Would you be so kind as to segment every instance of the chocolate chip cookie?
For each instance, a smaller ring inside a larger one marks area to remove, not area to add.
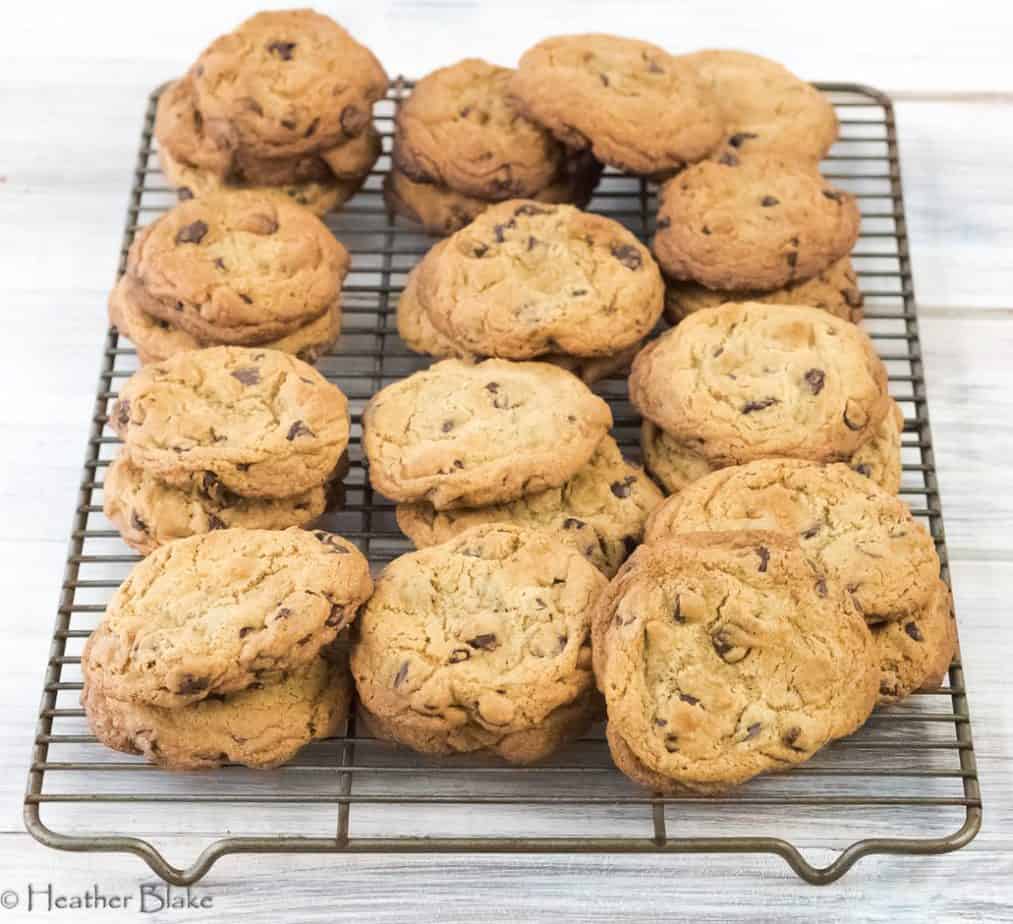
[[[442,358],[449,357],[475,360],[482,358],[472,353],[465,347],[456,343],[435,328],[418,299],[419,278],[429,265],[424,261],[415,266],[408,276],[397,306],[397,323],[399,335],[408,347],[417,352]],[[626,372],[643,343],[639,341],[611,356],[593,357],[574,356],[563,353],[548,353],[538,357],[539,361],[550,363],[571,372],[588,385]],[[433,249],[441,248],[444,242],[440,242]]]
[[[608,742],[618,768],[640,784],[668,793],[683,791],[716,792],[737,785],[764,771],[783,770],[804,761],[829,742],[856,731],[875,706],[880,674],[877,652],[869,630],[847,594],[808,560],[792,537],[761,531],[683,535],[638,549],[598,600],[592,619],[595,674],[608,706]]]
[[[663,305],[663,280],[647,249],[625,228],[612,220],[565,205],[547,205],[528,200],[511,200],[492,207],[424,258],[425,270],[419,275],[417,296],[433,325],[444,335],[473,354],[525,360],[555,351],[575,356],[611,356],[642,339],[655,327]]]
[[[109,424],[124,441],[124,453],[131,462],[169,484],[180,485],[203,484],[211,475],[230,491],[248,497],[287,497],[315,488],[328,479],[348,445],[349,416],[346,396],[312,367],[287,354],[259,348],[218,347],[175,355],[163,362],[146,366],[126,381],[111,412]]]
[[[384,388],[370,400],[363,414],[363,447],[373,488],[396,501],[429,501],[437,510],[505,502],[563,484],[588,462],[613,422],[608,405],[571,374],[546,363],[513,363],[501,360],[488,360],[474,364],[451,358]]]
[[[161,481],[131,463],[126,456],[120,455],[107,468],[104,481],[104,515],[118,530],[126,543],[143,554],[176,539],[227,528],[285,529],[292,526],[305,526],[322,515],[327,508],[332,491],[330,482],[289,497],[275,498],[245,498],[227,491],[210,472],[204,479],[184,487],[172,486]]]
[[[767,292],[754,291],[736,292],[713,290],[692,282],[668,281],[666,285],[665,306],[665,317],[673,326],[689,315],[704,308],[714,307],[730,302],[755,302],[809,306],[827,311],[837,317],[857,323],[862,319],[863,298],[850,257],[845,256],[814,277]]]
[[[607,35],[571,35],[546,39],[524,53],[512,81],[512,90],[526,114],[552,131],[564,144],[577,149],[590,148],[596,158],[627,172],[655,175],[703,158],[719,143],[724,129],[718,106],[694,67],[650,43]]]
[[[723,120],[726,134],[722,153],[749,155],[759,152],[775,152],[793,158],[806,158],[816,163],[827,153],[838,135],[838,123],[834,109],[827,97],[811,85],[801,80],[777,62],[747,52],[728,50],[706,50],[683,56],[677,59],[693,67],[708,87]]]
[[[353,689],[346,656],[317,657],[307,666],[293,670],[274,683],[254,685],[236,693],[210,696],[185,708],[168,708],[114,699],[97,686],[86,683],[81,698],[91,730],[102,744],[119,751],[142,755],[150,762],[167,769],[184,770],[211,768],[235,762],[253,768],[272,768],[287,762],[305,743],[337,733],[346,719]]]
[[[392,159],[398,170],[414,182],[437,184],[468,196],[497,200],[531,196],[548,185],[559,173],[565,150],[546,129],[524,117],[507,95],[514,70],[490,64],[480,59],[470,58],[434,71],[418,81],[409,97],[398,108]]]
[[[641,431],[641,445],[645,466],[658,483],[669,493],[676,494],[688,485],[722,467],[715,466],[689,444],[679,442],[649,421],[644,420]],[[901,438],[903,418],[898,406],[892,401],[893,406],[868,442],[858,449],[846,462],[851,468],[891,494],[898,494],[901,482]]]
[[[757,155],[747,159],[728,153],[720,159],[691,166],[666,183],[662,189],[653,251],[665,273],[673,279],[694,281],[714,290],[772,290],[815,276],[852,251],[859,232],[860,214],[855,197],[830,185],[813,165],[781,156]]]
[[[392,169],[383,179],[383,195],[389,210],[422,225],[425,231],[432,235],[445,236],[460,230],[490,207],[492,200],[466,195],[446,186],[415,182],[396,169]],[[549,184],[536,191],[531,197],[538,202],[551,203],[569,203],[582,207],[589,202],[602,172],[602,165],[586,152],[568,154],[558,173]]]
[[[624,460],[618,446],[611,437],[605,437],[588,463],[563,485],[507,503],[484,507],[437,511],[429,503],[399,504],[396,513],[399,528],[420,548],[442,543],[481,523],[508,523],[555,532],[573,545],[608,576],[612,576],[640,541],[648,515],[662,500],[662,495],[640,468]]]
[[[363,133],[372,120],[372,105],[386,94],[389,79],[375,56],[330,18],[309,10],[260,12],[215,41],[200,55],[192,70],[194,92],[207,134],[226,149],[245,149],[260,156],[283,157],[334,147]]]
[[[386,567],[361,615],[351,657],[352,672],[369,724],[382,734],[419,751],[434,753],[489,751],[517,763],[528,763],[546,756],[566,738],[579,734],[591,719],[594,702],[588,617],[594,600],[606,585],[605,577],[576,550],[549,533],[508,524],[476,526],[446,543],[402,556]]]
[[[150,297],[143,305],[148,314],[166,321],[204,341],[253,345],[286,336],[332,309],[340,297],[342,282],[349,269],[348,253],[320,220],[304,209],[273,196],[235,191],[180,203],[143,230],[131,246],[126,269]]]
[[[858,327],[812,307],[733,303],[697,312],[645,347],[636,358],[629,381],[631,399],[642,415],[716,466],[739,464],[761,458],[781,456],[819,461],[844,461],[872,438],[893,406],[887,392],[887,372],[867,335]]]
[[[160,362],[178,353],[201,349],[215,345],[199,339],[170,322],[149,314],[144,308],[152,298],[131,274],[125,273],[109,295],[109,319],[119,332],[133,342],[142,363]],[[263,347],[293,354],[303,361],[312,364],[337,341],[341,331],[342,313],[339,301],[331,309],[284,337],[265,343]]]
[[[952,596],[945,582],[939,580],[928,605],[920,612],[897,620],[872,627],[872,636],[880,658],[881,670],[879,704],[896,703],[922,688],[937,685],[941,683],[956,652],[957,642]]]
[[[848,592],[868,622],[895,621],[923,611],[937,588],[940,564],[931,535],[914,517],[905,503],[842,464],[827,464],[774,458],[726,468],[695,481],[655,510],[648,523],[645,542],[659,542],[679,533],[765,529],[796,536],[803,552]]]
[[[109,602],[102,621],[89,638],[81,657],[85,683],[115,699],[176,710],[217,694],[233,694],[259,683],[278,682],[284,673],[309,665],[355,616],[358,607],[373,591],[367,561],[350,542],[330,533],[295,528],[283,531],[230,529],[182,539],[159,548],[137,565]]]

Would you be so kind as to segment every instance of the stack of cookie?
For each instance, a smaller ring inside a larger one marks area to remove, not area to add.
[[[123,441],[123,449],[107,470],[104,488],[104,512],[129,545],[146,554],[171,540],[233,527],[277,529],[307,525],[333,504],[333,491],[344,475],[350,424],[346,396],[311,367],[292,356],[274,350],[233,347],[218,347],[179,354],[139,371],[125,383],[108,421]]]
[[[642,538],[647,517],[663,497],[642,470],[624,460],[614,440],[607,433],[612,418],[607,406],[569,372],[547,364],[488,360],[474,364],[448,359],[385,389],[373,398],[365,410],[363,444],[374,488],[398,502],[397,523],[419,548],[441,544],[476,526],[507,523],[550,532],[569,543],[608,576],[614,573]]]
[[[589,383],[625,367],[645,336],[653,330],[663,307],[663,281],[649,251],[621,224],[567,205],[549,205],[531,200],[511,200],[491,207],[472,223],[432,249],[410,275],[398,306],[398,333],[412,350],[442,357],[500,357],[519,360],[537,358],[563,366]]]
[[[372,105],[387,93],[388,77],[374,55],[329,18],[308,9],[259,13],[211,44],[184,77],[169,85],[160,96],[155,127],[163,171],[182,198],[200,197],[225,187],[252,187],[287,196],[321,214],[340,206],[360,188],[381,151],[380,139],[372,124]]]
[[[347,715],[352,691],[346,656],[335,642],[373,590],[367,561],[351,544],[332,533],[233,529],[180,540],[160,549],[136,566],[116,593],[82,651],[81,666],[84,683],[81,699],[91,728],[100,742],[117,750],[143,755],[151,762],[170,769],[195,769],[238,763],[255,768],[276,766],[290,759],[303,744],[338,732]]]
[[[445,235],[461,229],[495,202],[524,196],[548,203],[588,203],[602,169],[593,156],[569,151],[546,130],[523,116],[508,94],[514,71],[476,59],[467,59],[423,77],[397,111],[391,170],[384,182],[384,195],[389,209],[420,223],[430,234]]]
[[[782,457],[822,462],[843,461],[893,494],[899,490],[901,470],[900,447],[902,416],[887,392],[887,372],[867,335],[854,325],[815,308],[745,302],[702,309],[648,345],[636,356],[629,381],[631,400],[643,416],[642,445],[646,467],[669,492],[676,493],[713,470],[762,459]]]
[[[291,353],[312,363],[338,339],[341,326],[341,288],[349,266],[348,253],[320,220],[304,208],[275,196],[253,191],[221,191],[193,201],[182,202],[137,234],[130,249],[125,272],[109,297],[110,321],[135,344],[141,362],[158,362],[180,353],[218,344],[259,345]]]
[[[869,625],[880,665],[879,704],[894,703],[924,686],[938,683],[953,657],[956,640],[949,589],[940,578],[940,563],[931,534],[912,517],[908,505],[842,464],[828,465],[780,458],[731,467],[703,477],[655,509],[646,528],[645,542],[657,543],[682,533],[767,529],[793,536],[819,571],[842,586]]]

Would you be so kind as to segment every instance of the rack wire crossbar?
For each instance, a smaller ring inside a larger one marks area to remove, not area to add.
[[[105,424],[118,387],[138,366],[135,351],[111,329],[106,334],[92,420],[40,708],[25,801],[26,828],[40,841],[59,850],[134,852],[161,878],[178,886],[196,882],[224,855],[236,853],[705,853],[765,853],[781,856],[802,879],[818,885],[840,878],[859,858],[874,854],[937,854],[963,847],[978,833],[982,810],[962,665],[956,658],[944,683],[876,713],[858,734],[836,743],[793,772],[760,779],[721,797],[661,797],[635,787],[613,768],[600,728],[540,766],[517,768],[470,758],[436,761],[380,744],[349,720],[343,734],[307,747],[286,767],[267,773],[238,768],[172,775],[100,746],[90,733],[79,704],[81,648],[111,595],[139,557],[129,552],[102,514],[103,476],[119,442]],[[893,109],[884,93],[855,84],[821,84],[841,115],[841,137],[822,166],[826,175],[857,196],[863,210],[862,235],[853,257],[866,301],[866,326],[888,367],[892,393],[905,411],[902,495],[932,532],[948,580],[945,540],[926,401]],[[395,524],[392,503],[373,494],[363,470],[360,411],[373,392],[427,364],[397,338],[394,309],[407,272],[432,242],[412,226],[387,214],[379,187],[389,167],[393,115],[412,85],[400,78],[376,112],[385,152],[360,194],[326,221],[354,256],[345,291],[343,338],[317,366],[349,395],[353,424],[345,506],[324,524],[357,543],[376,567],[410,548]],[[152,133],[158,89],[149,98],[131,190],[119,266],[122,273],[133,231],[173,205],[175,197],[160,171]],[[645,241],[652,235],[658,190],[646,182],[607,171],[589,208],[621,221]],[[638,459],[638,420],[621,378],[595,386],[614,408],[616,437],[626,454]],[[197,856],[184,866],[169,863],[163,841]]]

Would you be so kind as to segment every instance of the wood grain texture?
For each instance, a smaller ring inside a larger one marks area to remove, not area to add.
[[[1008,667],[1013,657],[1007,598],[1013,578],[1013,462],[1013,196],[1007,174],[1013,139],[1013,75],[1001,39],[1013,23],[1009,8],[982,2],[920,4],[916,28],[900,5],[859,1],[832,19],[800,1],[749,5],[723,0],[675,8],[669,3],[598,3],[531,5],[399,2],[324,7],[375,48],[389,69],[417,75],[469,52],[509,64],[527,44],[551,32],[620,29],[674,48],[741,45],[780,58],[807,77],[861,81],[901,92],[897,108],[916,290],[920,300],[929,398],[985,808],[982,834],[967,850],[934,859],[876,857],[864,860],[839,883],[821,890],[804,885],[775,857],[228,857],[219,864],[203,886],[216,900],[210,912],[149,919],[213,921],[241,913],[248,921],[596,921],[871,920],[1007,921],[1013,919],[1013,706]],[[105,297],[117,260],[124,209],[145,97],[153,85],[176,74],[210,38],[256,8],[248,2],[186,3],[156,21],[144,4],[63,5],[59,30],[49,8],[18,8],[14,47],[0,61],[0,255],[0,331],[10,346],[0,367],[4,412],[0,425],[0,587],[4,601],[4,667],[0,677],[0,889],[56,881],[66,892],[100,882],[104,891],[131,891],[154,879],[134,856],[55,854],[24,834],[20,803],[105,323]],[[215,824],[207,818],[173,818],[148,808],[131,822],[168,839],[170,860],[186,863]],[[250,826],[263,829],[272,819],[251,812]],[[804,844],[818,858],[827,854],[825,843]],[[73,919],[109,921],[102,912]],[[858,809],[846,825],[863,823]]]

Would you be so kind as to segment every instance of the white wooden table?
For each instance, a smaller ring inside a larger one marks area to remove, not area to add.
[[[621,916],[634,920],[1013,920],[1013,631],[1007,625],[1013,570],[1013,397],[1013,182],[1013,71],[1006,46],[1013,31],[1011,7],[983,2],[900,4],[855,0],[824,11],[809,3],[543,3],[375,2],[319,5],[374,48],[392,74],[419,75],[468,53],[511,64],[523,48],[546,34],[584,30],[636,34],[680,51],[709,46],[742,47],[774,56],[812,79],[861,81],[890,91],[896,99],[916,289],[920,304],[930,405],[985,809],[983,831],[968,849],[939,858],[867,858],[836,885],[821,890],[803,884],[776,857],[479,857],[229,857],[218,864],[198,891],[213,896],[214,909],[147,918],[219,921],[239,912],[249,921],[610,921]],[[141,115],[149,89],[180,71],[208,40],[254,10],[248,2],[20,4],[4,11],[4,53],[0,64],[0,333],[7,347],[0,374],[6,410],[0,423],[0,536],[4,658],[0,681],[0,890],[50,883],[68,894],[98,883],[104,892],[132,892],[151,875],[134,856],[56,853],[38,845],[24,831],[20,813],[24,781],[105,325],[105,295],[113,277]],[[53,919],[115,921],[116,912],[105,911]],[[29,919],[23,904],[6,919]]]

